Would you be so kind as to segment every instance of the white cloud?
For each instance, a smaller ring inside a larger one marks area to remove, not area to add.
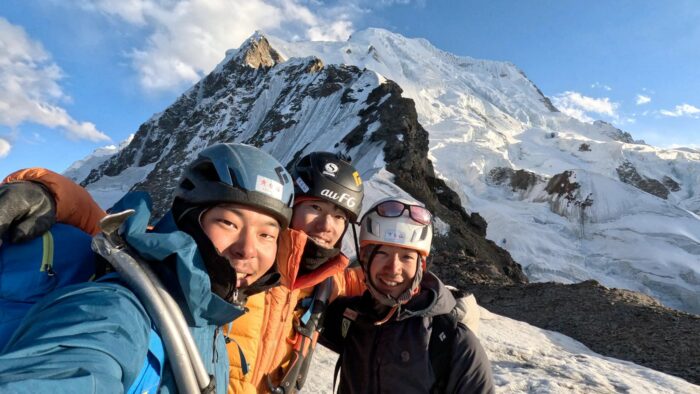
[[[614,119],[618,119],[617,110],[619,103],[610,102],[610,98],[594,98],[585,96],[577,92],[568,91],[552,97],[552,100],[554,104],[561,112],[585,122],[592,122],[594,119],[590,116],[594,114],[608,116]]]
[[[197,81],[223,59],[226,50],[237,47],[256,30],[260,30],[285,37],[300,37],[312,40],[346,40],[353,31],[352,17],[362,11],[353,4],[331,7],[295,0],[101,0],[88,2],[84,0],[79,3],[83,8],[100,12],[148,31],[148,36],[143,46],[135,49],[131,52],[132,66],[137,70],[142,87],[150,91],[181,89],[183,84],[190,84]]]
[[[639,105],[643,105],[648,103],[651,102],[651,97],[639,94],[636,97],[636,104]]]
[[[685,116],[695,118],[700,118],[700,109],[692,105],[684,103],[685,104],[677,105],[673,111],[669,110],[661,110],[660,114],[671,117],[683,117]]]
[[[0,93],[0,124],[13,128],[25,122],[30,122],[53,128],[61,128],[69,138],[86,139],[93,141],[110,140],[105,134],[96,129],[93,123],[75,121],[59,103],[71,100],[63,92],[58,82],[62,77],[62,71],[56,64],[52,63],[49,55],[40,43],[30,39],[22,28],[11,24],[0,16]],[[0,153],[9,151],[10,144],[6,140]]]
[[[596,82],[591,85],[591,88],[600,88],[607,91],[611,91],[613,89],[609,86],[604,84],[598,83],[600,82]]]
[[[11,149],[11,145],[10,142],[2,138],[0,138],[0,158],[2,158],[6,157],[9,153]]]

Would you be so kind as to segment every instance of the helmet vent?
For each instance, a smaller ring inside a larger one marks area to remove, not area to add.
[[[198,173],[207,181],[217,182],[221,180],[220,179],[216,170],[212,162],[206,161],[208,162],[202,162],[191,172]]]
[[[232,186],[236,187],[240,187],[240,184],[237,178],[236,174],[233,169],[229,167],[228,170],[230,177],[232,181]]]
[[[195,186],[189,179],[183,179],[183,180],[180,184],[180,188],[189,191],[194,190]]]
[[[428,236],[428,234],[429,226],[424,226],[420,237],[420,240],[425,240]]]

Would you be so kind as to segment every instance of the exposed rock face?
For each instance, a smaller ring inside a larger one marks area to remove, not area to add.
[[[646,143],[642,140],[634,140],[632,136],[628,133],[616,128],[608,122],[598,120],[594,122],[595,126],[602,130],[609,136],[615,140],[626,143],[635,144],[643,144]]]
[[[514,170],[510,168],[501,167],[497,167],[492,169],[489,173],[487,180],[490,184],[499,185],[508,184],[513,192],[520,190],[527,190],[539,183],[545,181],[539,176],[531,172],[524,170]]]
[[[451,227],[449,236],[436,239],[435,265],[475,283],[525,283],[528,279],[507,252],[485,238],[487,223],[477,213],[467,214],[455,192],[436,176],[428,158],[428,134],[418,122],[414,102],[401,96],[402,90],[390,80],[373,87],[361,81],[371,72],[352,66],[325,65],[314,57],[284,61],[262,36],[256,35],[247,41],[238,52],[231,53],[225,62],[179,98],[173,105],[141,126],[129,145],[92,172],[82,183],[87,186],[105,176],[114,176],[134,167],[154,166],[152,170],[133,189],[148,191],[153,198],[155,214],[161,216],[170,206],[173,191],[186,163],[190,162],[199,150],[213,143],[235,141],[260,146],[272,146],[280,160],[288,165],[301,151],[288,151],[293,139],[292,130],[304,133],[307,124],[313,124],[317,138],[323,138],[325,128],[343,140],[328,140],[328,144],[320,146],[325,150],[351,148],[359,144],[384,142],[385,168],[396,176],[394,182],[416,198],[425,202],[430,209]],[[359,125],[345,132],[333,128],[359,117]],[[369,136],[365,136],[369,125],[376,122],[380,126]]]
[[[670,192],[669,188],[673,191],[681,190],[679,185],[669,177],[665,177],[663,183],[655,179],[646,177],[639,174],[634,166],[629,162],[625,162],[616,169],[616,170],[621,181],[636,187],[639,189],[663,199],[667,199]],[[666,185],[670,186],[668,189]]]
[[[694,384],[700,384],[700,317],[664,307],[651,297],[633,291],[606,288],[594,281],[588,281],[577,284],[569,285],[553,283],[538,283],[505,286],[477,285],[464,287],[476,295],[479,304],[491,311],[511,318],[527,322],[538,327],[563,333],[583,343],[597,353],[629,361],[683,378]]]
[[[370,94],[361,124],[342,141],[351,147],[362,141],[369,125],[377,121],[381,123],[380,127],[371,134],[370,141],[386,141],[384,148],[386,169],[395,175],[394,183],[421,201],[438,217],[450,225],[450,232],[446,237],[436,236],[433,243],[436,251],[433,257],[433,271],[444,277],[460,277],[464,282],[487,283],[526,283],[527,279],[520,265],[513,261],[509,253],[486,238],[486,221],[476,213],[469,215],[464,210],[457,194],[447,186],[444,181],[436,177],[432,164],[427,158],[428,148],[428,133],[418,122],[413,100],[402,98],[400,87],[391,81],[387,81]],[[372,110],[378,106],[378,111]]]
[[[556,195],[560,197],[563,197],[569,201],[575,200],[575,191],[581,187],[577,182],[571,182],[570,179],[572,175],[572,171],[564,171],[563,173],[555,175],[549,180],[545,190],[551,195]]]

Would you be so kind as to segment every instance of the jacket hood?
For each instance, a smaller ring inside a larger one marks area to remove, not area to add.
[[[416,295],[405,305],[400,310],[396,320],[403,320],[414,316],[429,317],[450,313],[456,305],[456,301],[452,294],[438,278],[430,272],[425,272],[420,285],[420,292]]]
[[[244,310],[242,306],[231,304],[212,292],[210,280],[194,239],[184,232],[178,230],[172,215],[168,213],[158,222],[152,232],[146,232],[151,215],[151,201],[149,195],[140,191],[126,194],[110,211],[117,212],[127,209],[135,209],[135,214],[128,218],[122,227],[121,234],[130,247],[148,262],[177,301],[185,314],[198,326],[206,324],[221,325],[228,323],[243,314]]]

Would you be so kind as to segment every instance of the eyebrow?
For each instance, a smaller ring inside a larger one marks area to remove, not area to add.
[[[237,216],[243,220],[243,214],[241,213],[241,209],[248,209],[256,212],[261,213],[267,216],[269,214],[263,213],[260,211],[249,208],[242,208],[231,206],[226,205],[222,205],[221,208],[233,213]],[[262,225],[273,226],[282,229],[276,219],[271,218],[267,219]]]
[[[334,204],[333,203],[334,208],[334,212],[337,213],[339,212],[347,216],[347,214],[345,210]]]

